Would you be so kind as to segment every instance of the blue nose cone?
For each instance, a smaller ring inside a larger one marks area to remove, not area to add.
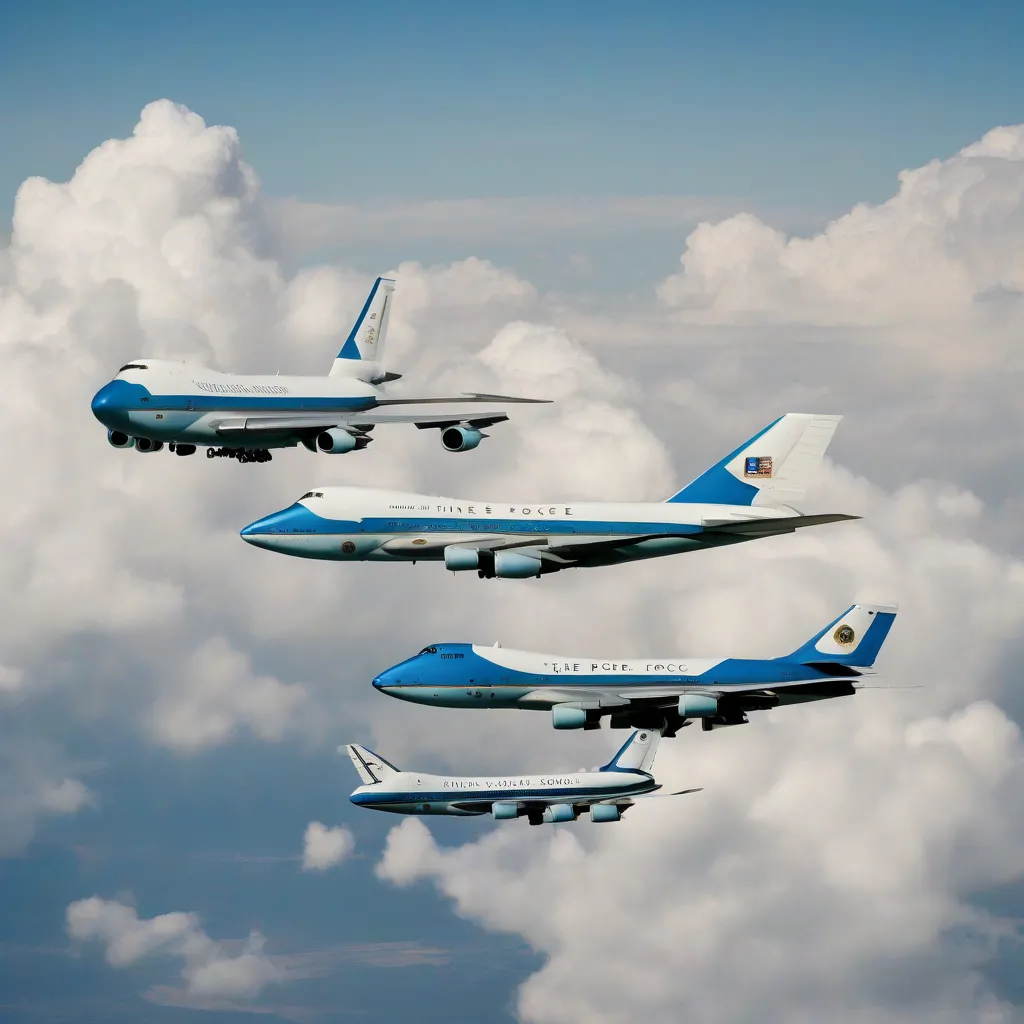
[[[251,543],[259,543],[260,538],[278,535],[287,535],[298,532],[303,522],[310,514],[308,510],[298,502],[288,508],[274,513],[251,523],[240,531],[240,536]]]
[[[95,417],[106,426],[110,427],[115,425],[112,421],[113,417],[119,414],[123,415],[123,410],[118,400],[118,389],[113,381],[101,387],[94,397],[91,404],[91,408]]]
[[[131,426],[128,414],[130,410],[141,408],[141,399],[150,397],[149,391],[140,385],[121,380],[115,379],[102,387],[92,399],[91,408],[94,415],[103,425],[111,429],[127,429]]]

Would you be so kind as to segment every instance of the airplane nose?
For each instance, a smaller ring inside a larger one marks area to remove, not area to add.
[[[240,531],[240,536],[248,543],[263,547],[272,547],[272,538],[279,535],[292,533],[295,519],[294,510],[296,505],[287,509],[279,511],[250,523]]]
[[[123,408],[120,398],[120,389],[116,385],[120,382],[112,381],[102,387],[96,394],[91,403],[91,409],[95,417],[104,425],[113,426],[112,419],[123,412]]]
[[[252,545],[270,550],[310,557],[326,557],[332,541],[329,531],[325,530],[325,521],[297,502],[288,508],[254,521],[240,531],[241,538]]]

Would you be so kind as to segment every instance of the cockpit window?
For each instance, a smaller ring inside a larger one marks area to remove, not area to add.
[[[148,370],[149,368],[147,365],[139,363],[129,363],[122,366],[118,371],[118,373],[133,369],[140,370]]]
[[[422,649],[419,653],[422,654],[436,654],[437,650],[436,646],[429,646]]]
[[[308,498],[323,498],[323,492],[309,491],[300,497],[299,502]]]

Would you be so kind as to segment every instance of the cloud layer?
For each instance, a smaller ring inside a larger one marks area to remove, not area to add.
[[[790,650],[854,599],[898,600],[903,608],[880,664],[887,683],[920,689],[866,690],[853,699],[759,716],[746,727],[664,743],[657,770],[704,793],[635,807],[619,826],[532,830],[519,822],[487,832],[469,822],[464,846],[441,847],[417,820],[393,831],[378,871],[385,884],[431,880],[466,918],[523,937],[548,960],[518,994],[522,1020],[691,1020],[1012,1021],[1016,1014],[985,969],[1017,940],[1014,921],[982,905],[979,893],[1021,882],[1021,696],[1016,676],[1024,611],[1024,536],[1008,471],[1022,419],[1012,379],[1021,244],[1022,128],[999,129],[954,157],[904,174],[898,195],[878,208],[859,207],[814,238],[788,238],[749,214],[697,228],[647,320],[595,316],[478,257],[437,265],[401,263],[388,361],[406,388],[499,390],[556,398],[551,406],[518,409],[476,453],[448,457],[428,432],[379,430],[369,452],[334,460],[293,450],[260,467],[111,450],[88,410],[89,397],[126,360],[141,354],[196,358],[223,369],[325,371],[377,268],[287,267],[255,173],[244,161],[237,135],[165,100],[147,107],[133,135],[93,150],[67,184],[29,180],[18,194],[11,246],[0,255],[0,344],[7,358],[6,436],[27,439],[0,449],[0,467],[10,487],[0,548],[10,583],[0,601],[0,700],[13,721],[49,699],[71,723],[84,715],[187,756],[218,743],[371,741],[402,766],[472,771],[563,768],[596,761],[617,736],[554,734],[545,715],[448,713],[403,705],[367,691],[373,672],[434,640],[459,639],[610,656],[655,652],[754,655]],[[241,544],[236,529],[318,483],[342,482],[482,497],[660,499],[783,410],[781,402],[852,414],[808,508],[863,513],[865,520],[707,554],[523,582],[455,578],[434,566],[331,566],[269,555]],[[68,907],[69,935],[102,945],[113,967],[163,953],[179,957],[188,998],[251,1000],[283,970],[254,936],[238,945],[211,940],[191,913],[142,918],[126,903],[93,897]],[[0,770],[0,849],[21,852],[43,815],[73,813],[98,800],[43,732]],[[783,354],[779,331],[824,324],[843,333],[818,379],[805,360],[770,354],[750,373],[727,332]],[[311,822],[305,836],[304,867],[321,871],[351,854],[351,832]],[[877,370],[895,340],[924,354]],[[711,346],[688,345],[709,323],[722,331]],[[869,359],[849,341],[878,343]]]

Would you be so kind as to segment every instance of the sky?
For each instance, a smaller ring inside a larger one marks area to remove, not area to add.
[[[1024,695],[1024,523],[1018,473],[1024,232],[1024,80],[1020,7],[1007,4],[654,4],[359,6],[340,4],[34,4],[5,12],[0,38],[0,240],[0,339],[7,385],[0,470],[8,485],[0,544],[8,582],[0,599],[0,1011],[5,1020],[398,1020],[839,1022],[1024,1022]],[[856,599],[901,604],[879,666],[885,686],[846,700],[759,714],[745,727],[666,740],[654,767],[668,785],[704,787],[699,797],[635,808],[616,826],[400,820],[349,804],[357,780],[338,744],[361,741],[402,767],[457,773],[565,770],[605,761],[620,733],[554,733],[546,715],[444,711],[391,701],[371,689],[372,675],[431,642],[462,640],[557,652],[766,656],[793,649]],[[661,500],[785,410],[845,415],[806,511],[848,511],[864,519],[730,549],[528,581],[470,580],[429,565],[319,564],[252,549],[237,530],[318,484],[343,483],[489,498]],[[113,450],[89,410],[90,396],[132,357],[194,358],[220,370],[325,373],[377,273],[398,279],[386,361],[409,388],[538,394],[553,404],[515,410],[475,452],[450,456],[428,431],[379,430],[369,451],[335,459],[294,450],[260,466]]]

